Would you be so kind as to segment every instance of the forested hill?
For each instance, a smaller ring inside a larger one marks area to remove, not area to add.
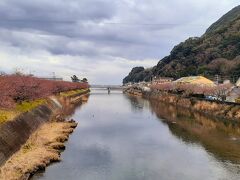
[[[133,69],[128,76],[124,78],[123,83],[131,82],[146,81],[150,80],[151,77],[156,75],[168,77],[178,78],[183,76],[194,75],[202,74],[206,76],[216,75],[216,74],[224,76],[240,76],[240,10],[240,6],[237,6],[229,12],[208,28],[206,32],[203,36],[199,37],[190,38],[185,41],[174,47],[169,56],[166,57],[159,61],[159,63],[151,69],[146,70],[142,67],[133,68]]]

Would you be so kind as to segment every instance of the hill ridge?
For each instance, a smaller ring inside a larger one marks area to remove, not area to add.
[[[184,76],[196,75],[213,76],[217,74],[219,75],[231,77],[239,77],[240,75],[240,5],[239,5],[224,15],[217,21],[211,25],[201,37],[193,37],[189,38],[185,41],[175,46],[170,53],[170,55],[165,57],[158,62],[158,64],[151,69],[146,70],[142,67],[141,67],[133,68],[129,75],[123,79],[123,83],[131,82],[148,81],[154,76],[161,76],[177,78]]]

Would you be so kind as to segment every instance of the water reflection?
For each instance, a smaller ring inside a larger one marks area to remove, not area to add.
[[[165,123],[167,124],[173,135],[174,135],[182,140],[187,143],[200,143],[207,151],[211,153],[217,158],[222,161],[229,161],[240,164],[240,124],[236,122],[232,122],[224,120],[214,119],[192,112],[187,109],[178,108],[174,106],[164,104],[156,100],[151,100],[150,103],[152,111]]]
[[[139,112],[143,111],[144,108],[149,108],[149,101],[144,100],[143,98],[129,95],[124,94],[124,97],[129,100],[130,106],[131,104],[131,110],[133,111],[137,111],[135,112],[139,111]]]
[[[123,95],[121,93],[93,92],[90,97],[88,102],[79,112],[78,109],[72,117],[80,122],[66,146],[66,150],[62,153],[62,162],[53,165],[47,168],[46,172],[35,175],[33,179],[51,180],[55,179],[62,180],[97,180],[155,180],[159,179],[168,180],[237,180],[240,178],[239,171],[239,145],[238,141],[239,135],[239,124],[233,124],[211,120],[198,114],[159,103],[158,101],[148,101],[140,98],[136,98]]]

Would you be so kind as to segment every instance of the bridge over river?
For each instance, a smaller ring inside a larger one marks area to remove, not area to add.
[[[90,89],[104,90],[108,91],[109,94],[111,91],[122,90],[123,88],[123,86],[119,85],[90,85]]]
[[[122,90],[123,88],[123,86],[119,85],[90,85],[91,90],[92,89],[96,89],[107,90],[110,92],[112,90]]]

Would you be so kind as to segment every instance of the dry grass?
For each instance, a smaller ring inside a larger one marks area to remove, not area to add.
[[[65,149],[64,142],[69,139],[69,134],[73,132],[74,128],[78,125],[74,122],[50,122],[52,123],[47,123],[43,125],[40,129],[36,131],[22,147],[19,151],[12,156],[0,169],[0,180],[19,180],[28,179],[30,175],[37,171],[41,169],[45,169],[46,166],[52,162],[59,161],[60,159],[60,154],[61,150]]]

